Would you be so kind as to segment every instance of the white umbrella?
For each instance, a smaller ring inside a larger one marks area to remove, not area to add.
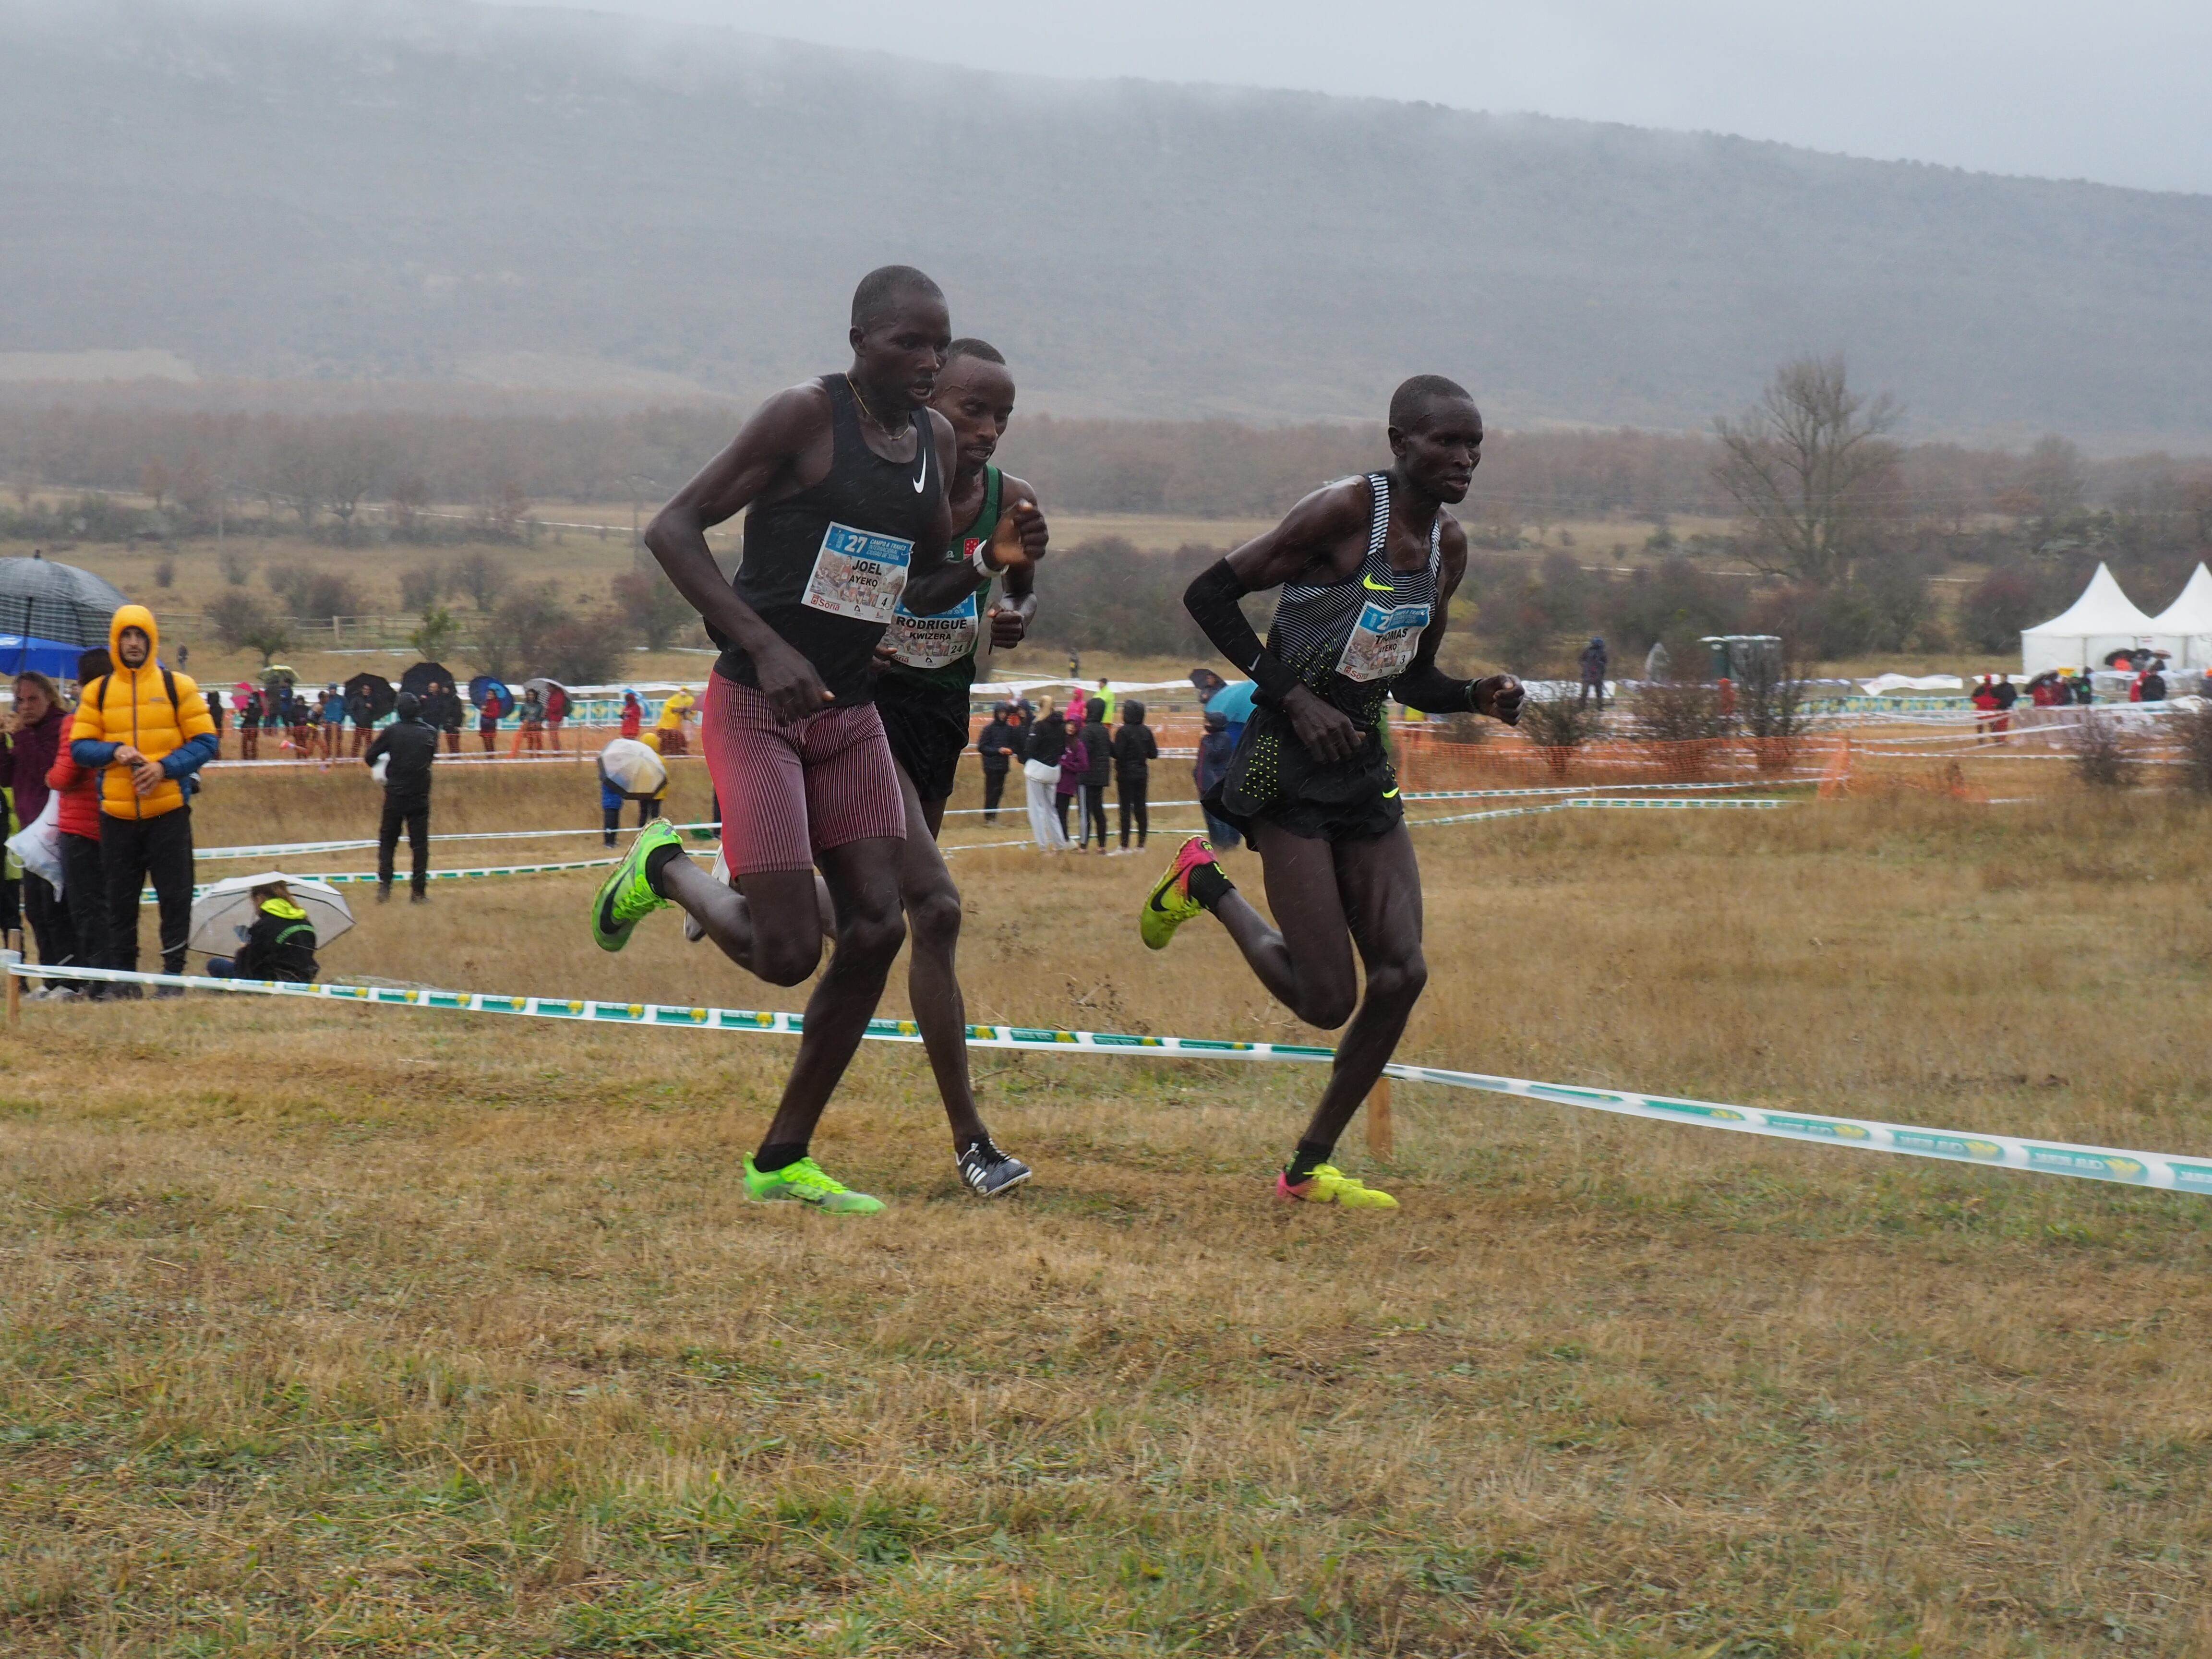
[[[231,878],[209,885],[193,900],[189,948],[216,954],[232,954],[244,939],[258,912],[252,890],[276,882],[285,883],[293,900],[305,910],[315,931],[317,948],[323,947],[356,925],[349,906],[336,888],[327,883],[274,870]]]
[[[649,746],[636,739],[617,738],[606,743],[600,755],[600,764],[606,776],[623,793],[632,795],[652,795],[667,782],[667,774],[660,757]]]

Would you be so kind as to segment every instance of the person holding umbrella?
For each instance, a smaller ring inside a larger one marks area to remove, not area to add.
[[[457,755],[459,751],[464,713],[460,699],[451,684],[444,681],[432,682],[423,702],[422,714],[426,723],[435,732],[443,732],[447,753]]]
[[[541,754],[544,745],[545,705],[542,695],[534,683],[526,685],[519,709],[520,726],[519,749]]]
[[[279,880],[251,889],[255,919],[241,930],[245,936],[234,956],[210,957],[207,970],[211,976],[312,984],[319,975],[316,931],[307,910],[294,900],[285,882]]]
[[[617,738],[606,743],[597,762],[603,820],[603,846],[615,847],[623,804],[627,799],[637,802],[639,830],[659,817],[670,779],[659,756],[642,740]]]
[[[438,732],[421,719],[421,701],[412,694],[401,693],[395,705],[396,720],[376,737],[363,757],[374,774],[381,762],[385,798],[379,832],[378,896],[380,903],[390,899],[398,839],[403,823],[407,831],[411,857],[411,903],[426,903],[428,868],[428,822],[431,770],[438,749]]]
[[[483,752],[488,756],[495,754],[500,719],[514,707],[513,695],[502,683],[488,676],[480,676],[471,684],[471,696],[479,710],[477,729]]]
[[[351,728],[349,757],[361,757],[366,746],[373,719],[370,712],[366,676],[356,675],[346,683],[343,701],[343,714]]]

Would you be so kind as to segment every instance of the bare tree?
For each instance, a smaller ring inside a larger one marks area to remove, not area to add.
[[[459,561],[453,568],[449,590],[468,594],[478,612],[490,611],[507,587],[510,576],[503,566],[479,550]]]
[[[296,512],[303,531],[312,531],[317,516],[326,501],[325,457],[316,434],[301,426],[288,426],[278,432],[270,445],[263,486],[264,496],[272,502],[281,501]]]
[[[2042,437],[2028,451],[2021,471],[2021,487],[2032,501],[2033,510],[2046,536],[2057,520],[2081,507],[2087,484],[2087,463],[2080,448],[2063,436],[2053,434]]]
[[[353,520],[362,499],[374,491],[391,466],[396,446],[380,427],[354,420],[337,426],[324,433],[322,483],[326,505],[339,521],[341,539],[350,538]]]
[[[1714,476],[1736,502],[1753,530],[1748,557],[1762,571],[1826,587],[1848,580],[1856,562],[1871,549],[1884,507],[1883,495],[1896,471],[1899,450],[1884,439],[1902,412],[1887,393],[1869,402],[1850,390],[1841,356],[1792,360],[1780,368],[1758,404],[1737,422],[1717,420],[1715,431],[1724,450]]]
[[[651,570],[627,573],[615,578],[611,586],[616,605],[633,632],[636,633],[650,650],[663,650],[697,615],[656,564]]]

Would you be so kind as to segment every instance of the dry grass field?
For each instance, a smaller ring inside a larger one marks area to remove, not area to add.
[[[1318,1080],[1308,1069],[978,1054],[985,1112],[1038,1179],[993,1206],[963,1197],[917,1050],[866,1050],[817,1143],[830,1167],[892,1205],[867,1219],[748,1207],[734,1173],[774,1101],[788,1041],[205,996],[175,1004],[28,1006],[0,1054],[0,1652],[55,1655],[1054,1655],[2040,1656],[2210,1651],[2212,1212],[2197,1198],[1784,1145],[1400,1085],[1396,1163],[1374,1170],[1353,1132],[1346,1162],[1404,1200],[1387,1217],[1277,1208],[1266,1186]],[[2207,1153],[2208,813],[2170,797],[1990,806],[1911,794],[1763,812],[1586,813],[1421,830],[1433,974],[1407,1054],[1518,1074]],[[961,855],[974,1017],[1182,1034],[1301,1036],[1204,924],[1152,957],[1127,921],[1153,863],[984,850]],[[427,909],[368,905],[325,969],[483,989],[798,1006],[651,919],[619,957],[588,943],[580,875],[443,884]],[[366,820],[366,784],[303,772],[220,775],[198,812],[203,845],[349,830]],[[591,823],[591,786],[557,768],[441,777],[438,829]],[[704,797],[696,767],[678,767],[678,816]]]

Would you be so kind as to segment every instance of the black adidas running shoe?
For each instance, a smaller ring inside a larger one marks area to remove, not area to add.
[[[969,1148],[958,1158],[958,1169],[963,1182],[977,1195],[988,1198],[1002,1195],[1030,1179],[1033,1172],[1029,1166],[1001,1151],[988,1137]]]

